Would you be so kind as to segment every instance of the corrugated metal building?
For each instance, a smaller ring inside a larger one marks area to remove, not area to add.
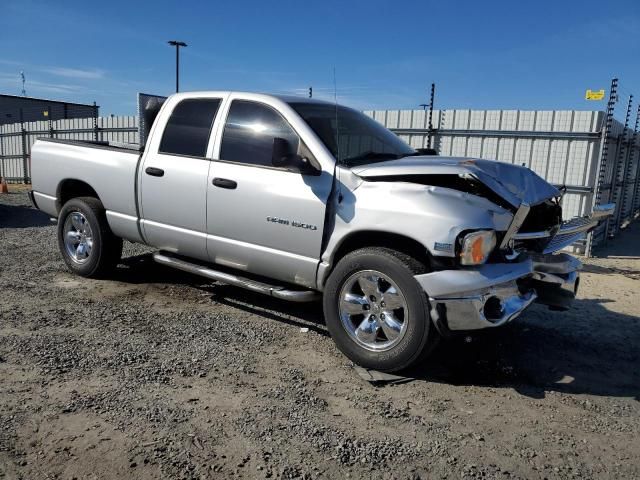
[[[22,122],[28,122],[46,120],[54,120],[97,117],[98,107],[93,105],[58,101],[46,99],[0,94],[0,125]]]

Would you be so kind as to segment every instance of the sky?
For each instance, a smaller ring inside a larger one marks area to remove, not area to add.
[[[634,92],[640,100],[640,0],[620,0],[613,3],[587,0],[523,1],[340,0],[256,1],[150,1],[0,0],[0,93],[21,94],[20,70],[25,72],[27,95],[85,103],[98,102],[102,114],[135,114],[136,92],[167,95],[175,91],[175,50],[166,43],[173,38],[189,44],[181,53],[180,91],[207,90],[242,90],[306,95],[309,85],[314,88],[314,97],[333,100],[335,83],[338,102],[360,109],[410,109],[427,102],[431,81],[436,83],[435,108],[510,109],[604,109],[606,100],[596,102],[584,100],[585,89],[608,89],[612,76],[620,78],[621,98]]]

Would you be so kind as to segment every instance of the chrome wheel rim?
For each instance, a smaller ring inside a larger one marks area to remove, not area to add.
[[[93,243],[93,236],[91,227],[87,219],[84,214],[78,211],[73,211],[67,217],[63,228],[64,242],[66,253],[75,263],[82,264],[88,261],[91,254]]]
[[[353,341],[365,349],[372,351],[385,351],[392,348],[400,342],[406,333],[408,322],[408,312],[407,303],[403,294],[395,282],[383,273],[373,270],[363,270],[355,273],[349,277],[343,285],[340,292],[338,311],[343,326]]]

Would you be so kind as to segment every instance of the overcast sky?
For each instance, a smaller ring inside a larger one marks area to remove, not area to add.
[[[640,0],[610,3],[585,0],[471,2],[453,1],[312,0],[281,2],[228,0],[224,2],[202,1],[142,2],[111,0],[98,3],[79,1],[0,0],[0,93],[21,94],[20,70],[25,72],[27,95],[80,102],[98,101],[102,114],[135,114],[135,92],[170,94],[174,89],[175,52],[165,42],[173,38],[189,43],[181,57],[181,90],[228,89],[303,94],[313,85],[315,96],[333,99],[333,72],[335,66],[338,101],[357,108],[416,108],[427,101],[429,84],[436,82],[436,108],[557,109],[604,109],[604,102],[585,102],[585,89],[608,88],[612,75],[621,78],[621,97],[633,93],[640,98]]]

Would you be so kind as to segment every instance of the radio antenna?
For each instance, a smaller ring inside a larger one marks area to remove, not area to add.
[[[336,126],[336,145],[338,160],[338,164],[340,161],[340,150],[339,135],[338,112],[337,93],[336,70],[335,65],[333,68],[333,73],[334,95],[335,114]]]
[[[339,130],[338,109],[337,94],[336,69],[334,65],[333,70],[334,98],[335,111],[336,133],[336,150],[337,156],[336,167],[336,178],[338,185],[338,204],[342,201],[343,197],[342,192],[342,185],[340,179],[340,165],[341,157],[340,153]]]

